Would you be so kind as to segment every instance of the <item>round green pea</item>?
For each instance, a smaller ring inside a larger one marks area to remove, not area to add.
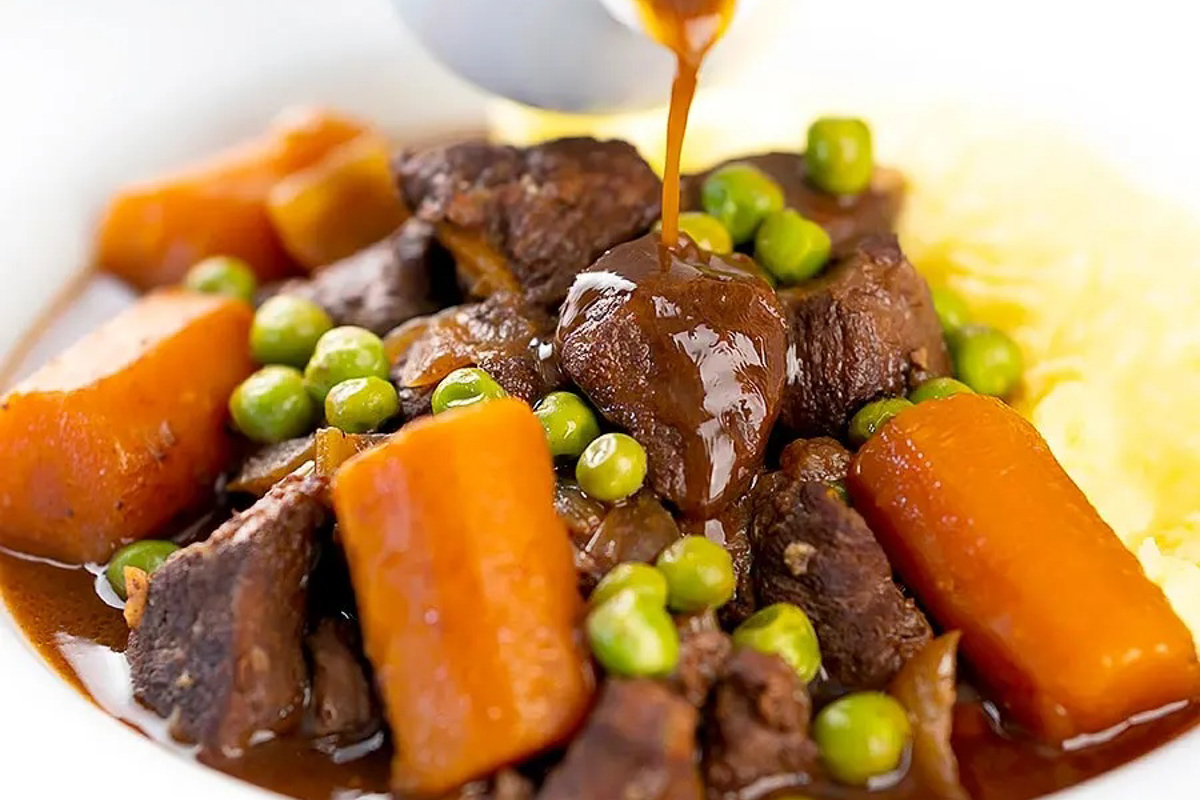
[[[475,367],[457,369],[448,374],[436,387],[431,399],[432,413],[438,414],[451,409],[470,405],[480,402],[505,397],[509,395],[485,370]]]
[[[895,698],[879,692],[861,692],[845,696],[828,705],[817,715],[813,728],[813,735],[826,769],[837,781],[854,786],[866,786],[871,779],[891,772],[899,767],[911,738],[911,727],[906,711]]]
[[[347,433],[366,433],[377,428],[400,411],[397,392],[391,383],[381,378],[371,376],[364,378],[354,378],[335,385],[327,394],[324,404],[325,416],[329,423]]]
[[[311,394],[318,403],[323,403],[330,390],[339,383],[352,379],[369,377],[386,378],[390,369],[381,338],[366,329],[354,326],[341,326],[327,331],[317,342],[304,373],[305,381]]]
[[[611,569],[599,582],[589,598],[593,606],[603,602],[623,591],[633,592],[645,601],[665,607],[668,593],[667,581],[661,572],[651,565],[640,562],[624,562]]]
[[[831,194],[852,195],[860,193],[870,185],[874,169],[872,135],[869,126],[861,119],[828,117],[816,120],[808,129],[805,163],[808,179],[818,188]]]
[[[628,677],[662,677],[671,673],[677,665],[679,654],[678,634],[674,621],[663,606],[647,600],[632,591],[626,589],[593,608],[586,619],[585,628],[592,653],[605,670],[611,674]]]
[[[180,549],[178,545],[171,542],[159,540],[142,540],[122,547],[115,553],[106,567],[105,574],[110,585],[121,599],[127,599],[125,576],[125,567],[132,567],[142,570],[148,575],[154,573],[167,559],[171,554]]]
[[[716,254],[722,255],[731,253],[733,249],[733,242],[729,232],[721,221],[709,214],[701,212],[692,211],[680,213],[678,219],[678,223],[680,231],[687,234],[700,248]]]
[[[978,325],[968,325],[955,332],[949,339],[956,374],[961,381],[978,393],[1000,397],[1008,396],[1016,389],[1021,380],[1023,369],[1023,358],[1019,347],[1009,336],[994,328]]]
[[[880,428],[898,414],[914,405],[907,398],[886,398],[869,403],[863,406],[851,419],[848,432],[851,442],[857,446],[862,445]]]
[[[303,368],[310,358],[319,339],[332,328],[332,321],[327,313],[318,305],[306,299],[287,295],[277,295],[264,302],[255,313],[250,335],[251,349],[254,357],[260,364],[278,364]]]
[[[948,336],[970,322],[970,313],[965,299],[947,286],[935,286],[930,289],[933,305],[944,333]]]
[[[945,377],[939,377],[930,379],[922,383],[910,393],[908,399],[914,404],[932,400],[943,399],[958,394],[970,394],[974,391],[965,384],[953,378]]]
[[[587,495],[603,501],[614,502],[634,494],[642,487],[647,471],[647,456],[643,447],[634,438],[622,433],[606,433],[589,442],[578,460],[575,472],[577,482]]]
[[[557,390],[545,396],[534,408],[534,412],[545,430],[552,455],[556,456],[579,457],[590,443],[600,435],[600,427],[596,416],[586,402],[575,393]]]
[[[237,429],[250,439],[262,443],[274,443],[309,433],[316,420],[316,408],[299,371],[291,367],[271,365],[262,368],[250,376],[235,389],[229,400],[229,409]]]
[[[668,587],[668,605],[672,610],[688,613],[722,606],[731,599],[737,583],[731,556],[725,548],[701,536],[683,536],[664,549],[656,561],[656,565],[666,579]]]
[[[213,256],[198,262],[189,269],[184,280],[185,287],[197,292],[227,296],[251,302],[257,289],[257,279],[251,267],[242,259],[230,256]]]
[[[776,603],[759,610],[741,623],[733,633],[733,642],[737,645],[780,656],[806,682],[812,681],[820,671],[821,659],[817,636],[809,618],[800,608],[788,603]]]
[[[820,225],[805,218],[791,208],[768,214],[755,235],[755,259],[761,264],[783,285],[795,284],[811,278],[819,273],[828,260],[831,250],[831,238]]]
[[[705,211],[723,225],[735,244],[741,244],[751,240],[762,221],[770,213],[781,210],[784,205],[784,194],[779,184],[759,168],[749,163],[739,162],[720,167],[705,180],[702,187],[702,204]]]

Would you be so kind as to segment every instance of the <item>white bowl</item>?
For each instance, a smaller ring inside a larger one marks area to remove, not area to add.
[[[0,126],[0,352],[8,350],[57,288],[86,263],[92,225],[105,196],[122,181],[143,177],[256,131],[279,107],[298,102],[328,103],[365,115],[397,131],[422,132],[480,124],[481,97],[429,61],[396,20],[386,0],[331,3],[324,0],[175,0],[110,0],[105,4],[46,0],[0,6],[0,60],[5,114]],[[762,55],[774,60],[776,82],[756,84],[765,105],[834,96],[848,110],[883,92],[893,100],[980,99],[1060,121],[1144,179],[1193,203],[1200,201],[1200,160],[1194,152],[1195,106],[1183,79],[1200,73],[1184,5],[1162,0],[1103,5],[1012,0],[1000,5],[944,0],[839,0],[835,3],[800,2],[784,44]],[[44,666],[0,611],[0,744],[3,796],[124,800],[131,792],[177,799],[264,798],[261,791],[174,756],[92,707]],[[1200,729],[1130,765],[1060,795],[1075,800],[1194,799],[1200,744]],[[120,294],[101,292],[75,324],[80,331],[121,301]]]

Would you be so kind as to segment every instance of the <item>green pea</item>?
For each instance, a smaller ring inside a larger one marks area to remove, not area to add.
[[[665,607],[667,601],[668,589],[666,579],[661,572],[651,565],[640,562],[624,562],[611,569],[599,582],[589,598],[593,605],[604,602],[623,590],[633,592],[646,601]]]
[[[759,168],[749,163],[738,162],[720,167],[707,178],[702,187],[702,203],[704,210],[722,224],[729,234],[734,244],[741,244],[751,240],[762,221],[770,213],[781,210],[784,204],[784,195],[780,185]]]
[[[391,383],[381,378],[371,376],[364,378],[354,378],[335,385],[327,394],[324,405],[326,419],[332,425],[348,433],[366,433],[377,428],[400,411],[397,391]]]
[[[1000,397],[1008,396],[1016,389],[1022,379],[1023,359],[1019,346],[1008,336],[995,328],[978,325],[967,325],[957,331],[948,339],[954,363],[955,371],[959,379],[978,393]]]
[[[816,187],[831,194],[852,195],[860,193],[870,185],[874,169],[872,136],[869,126],[861,119],[828,117],[816,120],[808,130],[805,164],[808,178]]]
[[[872,778],[886,774],[898,768],[911,738],[911,728],[906,711],[896,699],[879,692],[861,692],[842,697],[827,706],[817,715],[813,728],[813,734],[825,767],[834,778],[848,785],[865,786]]]
[[[863,406],[851,419],[848,432],[851,442],[857,446],[862,445],[881,427],[899,413],[913,406],[912,402],[905,398],[888,398],[871,402]]]
[[[678,219],[679,230],[687,234],[700,248],[716,254],[730,254],[733,249],[733,243],[729,232],[720,220],[710,214],[692,211],[680,213]]]
[[[679,655],[678,633],[673,620],[663,606],[646,600],[635,592],[626,590],[618,593],[592,610],[586,620],[585,627],[592,653],[609,674],[630,677],[662,677],[671,673],[677,664]]]
[[[668,605],[672,610],[688,613],[722,606],[731,599],[737,583],[731,556],[725,548],[701,536],[684,536],[669,545],[658,557],[656,565],[666,579],[668,587]]]
[[[644,448],[634,438],[622,433],[607,433],[596,438],[585,448],[576,465],[575,473],[577,482],[587,495],[603,501],[614,502],[634,494],[643,484],[647,470],[647,457]]]
[[[308,300],[288,295],[278,295],[269,299],[260,306],[254,317],[250,337],[252,354],[260,364],[279,364],[303,368],[311,356],[318,341],[333,326],[330,317],[320,306]]]
[[[184,284],[187,288],[197,292],[227,296],[251,302],[257,289],[257,282],[255,274],[249,265],[242,259],[230,256],[213,256],[199,262],[190,268],[185,277]]]
[[[805,218],[791,208],[768,215],[758,229],[755,239],[755,259],[784,285],[795,284],[811,278],[818,274],[828,260],[832,247],[830,237],[820,225]]]
[[[775,603],[759,610],[741,623],[733,633],[733,642],[737,645],[780,656],[806,682],[812,681],[820,671],[821,657],[816,633],[808,617],[800,608],[788,603]]]
[[[534,407],[534,412],[545,430],[552,455],[559,456],[578,457],[591,442],[600,435],[600,427],[596,416],[586,402],[576,394],[558,390],[547,395]]]
[[[132,567],[142,570],[148,575],[154,573],[167,559],[171,554],[180,549],[178,545],[171,542],[158,540],[143,540],[124,546],[113,555],[106,568],[105,575],[110,585],[121,599],[127,599],[125,576],[125,567]]]
[[[291,367],[273,365],[262,368],[243,381],[233,392],[229,401],[229,410],[237,428],[248,438],[261,443],[273,443],[308,434],[316,420],[316,408],[299,371]]]
[[[933,286],[930,290],[934,308],[945,335],[951,334],[970,322],[970,313],[965,299],[947,286]]]
[[[932,400],[943,399],[958,394],[970,394],[974,391],[965,384],[953,378],[945,377],[939,377],[930,379],[922,383],[910,393],[908,399],[914,404]]]
[[[431,399],[432,413],[438,414],[451,409],[470,405],[479,402],[505,397],[509,394],[483,369],[473,367],[457,369],[448,374],[436,387]]]
[[[316,401],[322,404],[331,389],[341,382],[357,378],[373,377],[386,378],[389,372],[389,364],[381,338],[366,329],[354,326],[341,326],[328,331],[318,340],[304,373],[306,385]]]

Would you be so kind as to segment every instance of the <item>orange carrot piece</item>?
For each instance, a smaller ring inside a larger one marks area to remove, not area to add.
[[[273,186],[285,177],[315,163],[333,149],[361,135],[367,128],[357,121],[316,110],[300,108],[277,117],[266,134],[162,179],[123,188],[108,204],[98,234],[97,265],[141,289],[177,283],[192,264],[210,255],[232,255],[246,259],[265,282],[295,273],[295,264],[283,249],[266,210],[266,197]]]
[[[211,496],[215,477],[226,468],[231,444],[226,428],[228,396],[254,367],[247,347],[251,308],[238,300],[171,290],[151,294],[80,341],[8,393],[0,402],[0,546],[72,563],[105,561],[122,544],[152,535],[172,519]]]
[[[942,627],[963,631],[962,649],[998,702],[1017,720],[1045,741],[1058,742],[1110,728],[1141,712],[1200,695],[1200,666],[1191,634],[1167,600],[1057,462],[1034,427],[999,401],[978,395],[962,395],[906,409],[864,445],[854,459],[848,483],[856,507],[866,517],[903,579]]]
[[[268,213],[285,249],[304,268],[312,270],[349,256],[380,240],[397,229],[408,215],[390,168],[390,150],[386,138],[369,132],[333,150],[315,164],[283,179],[270,190],[267,199]]]
[[[435,795],[566,740],[588,709],[594,683],[577,631],[582,611],[568,536],[553,508],[553,463],[540,425],[527,405],[515,399],[503,399],[417,420],[378,447],[352,458],[336,475],[332,493],[361,616],[366,652],[374,667],[396,744],[391,781],[397,794]]]

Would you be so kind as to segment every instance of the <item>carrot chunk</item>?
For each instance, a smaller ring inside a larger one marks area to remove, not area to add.
[[[1200,695],[1200,669],[1192,636],[1164,596],[1058,463],[1034,427],[999,401],[978,395],[959,395],[903,411],[862,447],[853,461],[848,483],[856,507],[864,514],[903,579],[943,628],[963,631],[962,649],[996,699],[1011,715],[1043,740],[1056,743],[1110,728],[1141,712]]]
[[[360,122],[319,111],[302,109],[280,115],[264,136],[242,144],[168,177],[124,188],[109,202],[98,233],[97,265],[141,290],[178,282],[192,264],[210,255],[234,255],[246,260],[264,282],[295,273],[295,265],[282,246],[267,211],[266,199],[273,186],[285,177],[317,162],[333,149],[362,134],[366,129]]]
[[[393,789],[400,795],[439,793],[564,741],[577,728],[589,704],[594,682],[577,633],[582,610],[568,536],[554,511],[552,462],[541,426],[525,403],[505,398],[414,421],[383,444],[351,459],[335,475],[333,500],[358,602],[367,656],[374,666],[396,745],[392,774]]]
[[[252,311],[245,302],[167,289],[148,296],[83,339],[9,392],[0,402],[0,546],[72,563],[105,561],[119,546],[155,533],[171,519],[211,496],[215,477],[226,468],[231,444],[226,428],[226,403],[231,392],[254,368],[247,346]]]

